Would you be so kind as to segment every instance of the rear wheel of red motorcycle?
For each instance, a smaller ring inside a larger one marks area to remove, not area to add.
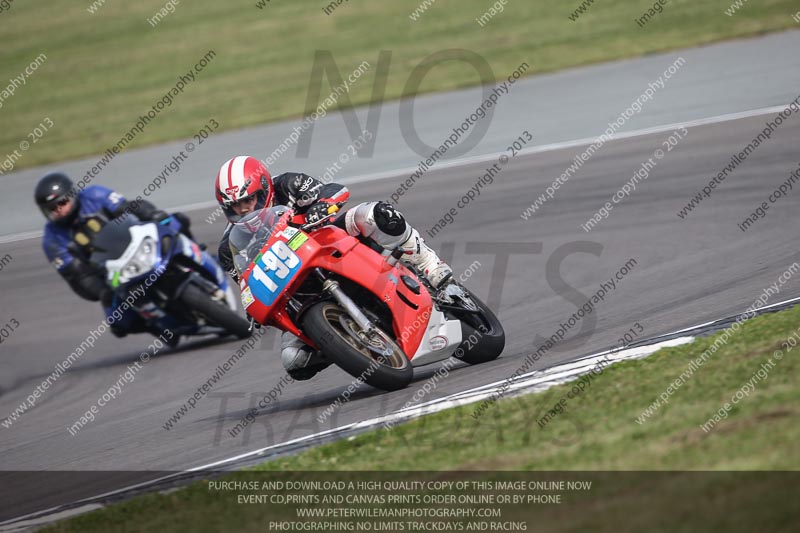
[[[367,342],[359,337],[360,328],[338,304],[331,302],[321,302],[310,308],[306,313],[303,320],[303,330],[317,345],[328,358],[351,375],[374,387],[389,391],[398,390],[407,386],[413,378],[413,368],[403,350],[384,332],[378,329],[376,334]]]
[[[463,313],[458,317],[462,322],[462,342],[456,352],[455,357],[469,364],[479,364],[494,360],[500,356],[505,346],[505,336],[503,326],[490,308],[485,304],[472,292],[464,288],[479,310],[479,314]]]

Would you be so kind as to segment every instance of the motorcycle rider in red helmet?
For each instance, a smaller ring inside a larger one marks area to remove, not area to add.
[[[305,215],[305,223],[317,222],[327,216],[330,205],[342,206],[349,198],[349,190],[345,186],[334,183],[326,184],[304,173],[286,172],[273,179],[261,160],[250,156],[238,156],[224,162],[215,178],[215,196],[229,223],[222,236],[218,254],[221,265],[238,281],[228,240],[233,224],[250,212],[276,205],[286,205],[291,203],[296,213]],[[388,203],[379,201],[361,203],[336,218],[332,223],[346,230],[350,235],[367,237],[386,249],[399,248],[405,252],[401,261],[422,271],[435,289],[444,286],[451,277],[452,271],[424,241],[417,231],[407,223],[403,215]],[[281,346],[282,362],[289,375],[295,380],[306,380],[330,364],[319,357],[312,348],[290,333],[283,332]]]

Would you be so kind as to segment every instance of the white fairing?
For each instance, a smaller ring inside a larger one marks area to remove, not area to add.
[[[132,226],[129,230],[131,237],[130,242],[126,249],[120,257],[114,260],[109,260],[104,263],[108,274],[109,281],[115,274],[119,274],[120,280],[124,283],[128,281],[128,277],[124,273],[125,267],[134,260],[138,250],[144,240],[149,237],[157,246],[158,240],[158,232],[155,224],[150,223],[144,225]],[[148,273],[154,268],[157,254],[153,253],[151,257],[144,263],[141,264],[144,268],[135,275],[142,275]]]
[[[448,358],[456,351],[462,340],[462,332],[460,320],[447,320],[441,311],[434,309],[427,324],[425,334],[416,352],[411,359],[412,365],[416,367],[434,363]]]

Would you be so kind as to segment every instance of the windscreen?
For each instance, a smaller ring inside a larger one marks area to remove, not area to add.
[[[255,211],[246,215],[232,227],[229,239],[229,245],[231,250],[236,271],[241,275],[248,267],[258,254],[270,237],[274,228],[281,216],[288,208],[284,206],[275,206],[268,209],[263,209]]]
[[[114,220],[107,222],[98,233],[91,238],[92,251],[91,260],[96,263],[102,266],[106,261],[116,259],[124,253],[131,240],[129,229],[133,226],[141,224],[137,217],[131,214],[125,214]]]

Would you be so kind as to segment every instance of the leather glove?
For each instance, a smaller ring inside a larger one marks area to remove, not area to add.
[[[175,219],[179,221],[184,228],[187,229],[191,226],[191,221],[188,216],[181,212],[174,212],[172,215]]]
[[[314,223],[318,222],[328,216],[328,211],[330,204],[323,202],[318,202],[309,207],[305,214],[306,219],[306,223]]]
[[[155,210],[151,216],[151,221],[155,222],[159,222],[169,217],[171,215],[170,214],[162,210]]]
[[[181,212],[175,212],[171,215],[181,224],[181,232],[191,240],[195,241],[194,237],[190,229],[191,222],[188,216]],[[201,249],[204,249],[202,244],[200,244]]]

